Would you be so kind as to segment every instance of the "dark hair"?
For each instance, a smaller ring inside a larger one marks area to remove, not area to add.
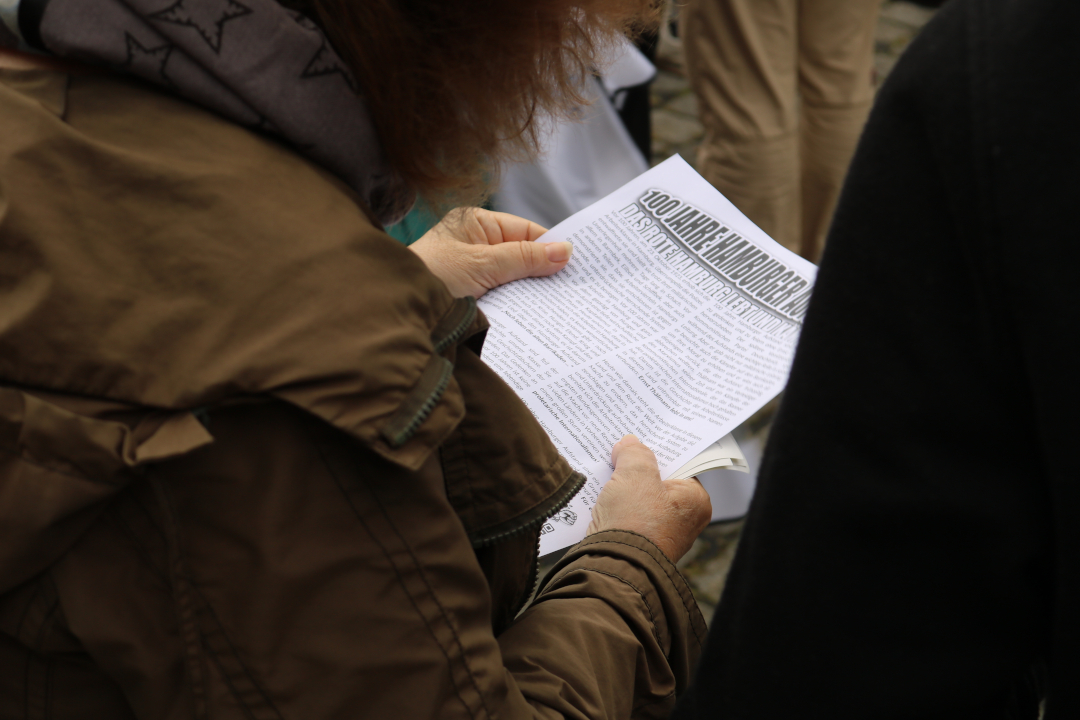
[[[658,0],[286,0],[291,7],[304,6],[324,28],[335,47],[356,74],[389,161],[413,188],[436,204],[477,202],[501,162],[523,159],[535,152],[539,117],[546,113],[559,116],[582,101],[578,93],[600,54],[618,34],[639,32],[655,23]]]

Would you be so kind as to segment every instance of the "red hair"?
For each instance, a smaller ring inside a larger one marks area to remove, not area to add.
[[[355,71],[389,161],[412,187],[433,202],[474,202],[485,194],[485,178],[493,176],[502,161],[524,159],[536,151],[538,117],[546,113],[558,116],[580,102],[580,88],[602,52],[618,34],[633,33],[653,25],[658,14],[656,0],[301,0],[325,29],[338,52]]]

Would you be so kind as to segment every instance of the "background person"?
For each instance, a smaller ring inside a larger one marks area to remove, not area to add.
[[[1075,372],[1080,319],[1076,272],[1080,259],[1073,219],[1080,161],[1080,95],[1070,90],[1080,69],[1074,41],[1080,5],[1063,0],[1003,3],[992,0],[953,0],[921,31],[881,89],[842,194],[791,375],[768,446],[760,481],[695,684],[674,715],[677,720],[692,718],[1036,718],[1045,691],[1045,720],[1080,716],[1080,504],[1075,457],[1080,389]]]
[[[698,101],[705,133],[696,164],[702,175],[777,242],[811,260],[818,261],[840,187],[873,98],[873,38],[881,0],[691,0],[680,11],[680,29],[689,77]]]

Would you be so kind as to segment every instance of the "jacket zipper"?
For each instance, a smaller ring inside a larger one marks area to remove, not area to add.
[[[452,307],[436,326],[431,335],[434,352],[417,385],[383,427],[381,433],[391,447],[398,448],[405,444],[428,418],[448,386],[453,373],[453,363],[440,355],[448,348],[460,341],[475,320],[477,313],[476,300],[470,296],[456,300]],[[418,396],[424,399],[417,401]]]
[[[544,511],[540,520],[525,524],[522,528],[498,536],[504,538],[518,532],[523,532],[531,526],[544,522],[567,505],[582,487],[586,479],[581,473],[573,473],[578,476],[574,480],[569,491],[560,496],[554,507],[549,510]],[[516,617],[523,610],[528,602],[534,597],[540,582],[540,544],[542,535],[537,535],[531,566],[531,573],[534,578],[530,588],[519,600],[512,614]]]
[[[475,298],[468,296],[457,300],[447,316],[438,325],[432,333],[435,354],[440,354],[448,348],[460,341],[468,329],[473,323],[477,314],[477,307]],[[448,332],[443,325],[452,325]]]
[[[573,472],[567,480],[569,487],[564,492],[545,503],[540,504],[527,513],[532,518],[510,527],[488,535],[475,535],[470,538],[474,548],[481,548],[528,530],[532,529],[540,525],[566,506],[580,490],[587,478],[581,473]]]
[[[547,502],[541,504],[525,514],[531,518],[494,533],[470,538],[474,548],[481,548],[536,528],[569,504],[588,479],[582,473],[572,472],[564,484],[564,491]],[[432,332],[435,356],[437,357],[448,348],[458,343],[475,321],[477,313],[476,299],[470,296],[458,300]],[[405,426],[393,434],[391,444],[397,446],[404,444],[428,417],[443,394],[453,371],[453,365],[444,358],[438,358],[445,363],[435,388]],[[539,556],[540,536],[538,535],[532,562],[533,582],[529,592],[523,595],[514,611],[514,615],[518,614],[535,592],[539,584]]]
[[[407,399],[382,430],[383,436],[392,447],[397,448],[405,444],[428,418],[448,386],[453,373],[453,363],[436,354],[431,360],[421,377],[421,381],[417,388],[419,394],[425,396],[423,401],[415,406]]]

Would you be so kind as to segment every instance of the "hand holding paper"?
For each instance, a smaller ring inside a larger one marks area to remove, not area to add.
[[[476,208],[462,208],[451,213],[410,247],[423,260],[431,272],[444,281],[454,297],[473,296],[479,298],[489,290],[517,279],[550,275],[564,268],[571,257],[571,244],[567,242],[534,243],[546,230],[537,224],[513,215]]]
[[[615,470],[601,492],[594,508],[587,532],[591,534],[610,529],[628,530],[648,538],[673,562],[677,562],[690,548],[694,541],[709,522],[711,511],[709,495],[695,479],[686,479],[661,481],[656,455],[633,435],[626,435],[613,447],[611,458]]]

